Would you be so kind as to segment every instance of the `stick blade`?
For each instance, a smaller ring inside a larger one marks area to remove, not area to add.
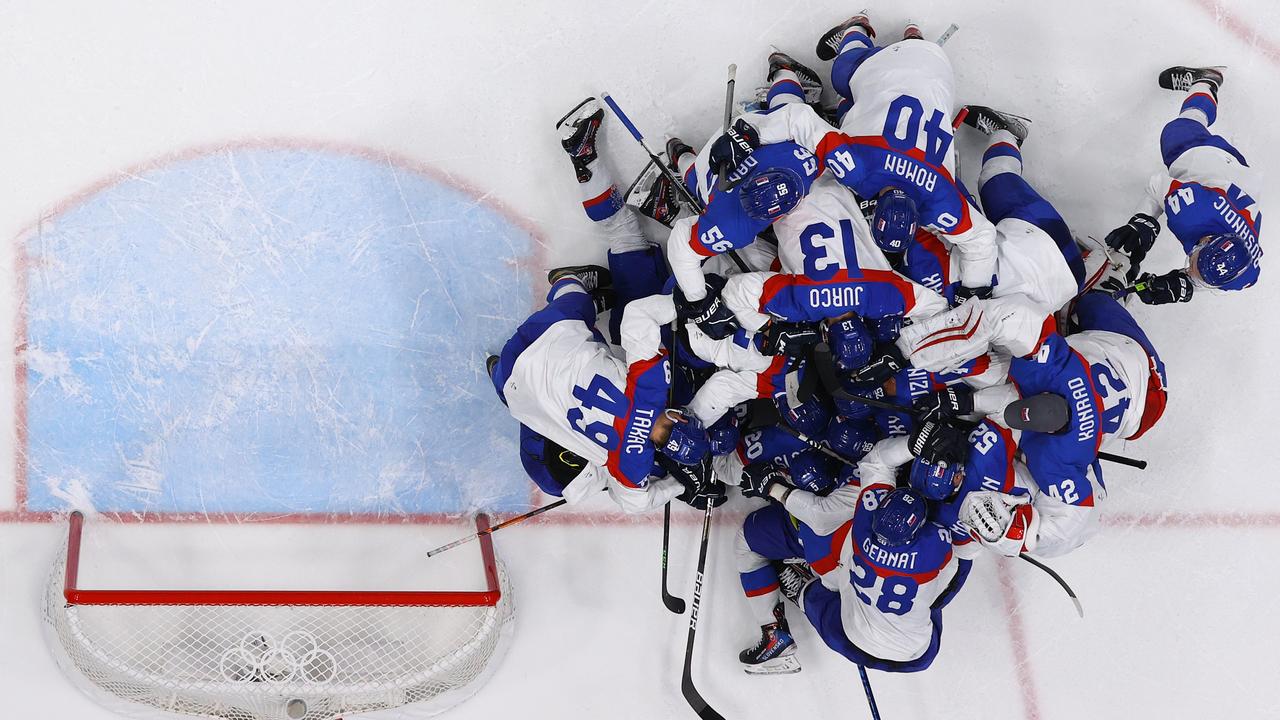
[[[682,598],[676,597],[664,591],[662,598],[665,606],[670,612],[679,615],[684,613],[686,609],[686,603]]]
[[[690,674],[687,670],[682,680],[682,694],[693,710],[704,720],[725,720],[723,716],[720,714],[705,701],[695,687]]]

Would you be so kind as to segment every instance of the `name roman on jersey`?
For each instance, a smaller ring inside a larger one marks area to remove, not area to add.
[[[869,538],[862,540],[861,549],[866,558],[879,565],[886,568],[902,570],[915,570],[918,552],[914,551],[908,552],[895,552],[879,546]]]
[[[1071,398],[1074,403],[1076,416],[1079,422],[1077,439],[1081,441],[1088,441],[1094,439],[1096,428],[1096,420],[1093,408],[1091,393],[1084,379],[1080,377],[1073,377],[1068,382],[1068,388],[1071,393]]]
[[[903,178],[909,182],[918,186],[928,192],[934,192],[938,175],[928,168],[915,162],[911,159],[902,155],[886,154],[884,169]]]
[[[632,417],[633,419],[627,431],[623,452],[627,454],[641,454],[645,452],[650,437],[650,433],[656,413],[653,409],[635,409]]]

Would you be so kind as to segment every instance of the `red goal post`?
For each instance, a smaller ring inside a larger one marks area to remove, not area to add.
[[[508,581],[488,533],[478,538],[485,589],[378,590],[104,589],[81,587],[86,518],[77,511],[69,517],[69,532],[46,587],[45,624],[57,662],[76,686],[113,711],[140,718],[211,717],[250,720],[332,720],[336,718],[418,718],[436,714],[470,696],[482,685],[510,638],[514,605]],[[475,518],[478,531],[491,527],[487,515]]]

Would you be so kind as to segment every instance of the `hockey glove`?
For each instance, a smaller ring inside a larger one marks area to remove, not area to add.
[[[871,319],[864,319],[871,332],[874,341],[878,343],[891,343],[897,340],[903,326],[903,315],[890,315],[881,318]]]
[[[682,465],[662,455],[657,455],[658,462],[669,474],[684,486],[684,491],[676,498],[699,510],[705,510],[709,504],[719,506],[727,500],[726,486],[714,478],[710,456],[695,465]]]
[[[1111,231],[1105,238],[1105,242],[1110,248],[1123,251],[1133,257],[1139,253],[1144,256],[1153,245],[1161,227],[1157,219],[1144,213],[1137,213],[1129,220],[1127,224]]]
[[[993,288],[990,286],[983,286],[975,288],[971,288],[962,284],[955,285],[953,305],[958,306],[973,298],[988,299],[992,296]]]
[[[1024,552],[1034,551],[1037,542],[1040,519],[1028,494],[1013,495],[992,491],[975,491],[966,495],[960,510],[960,519],[970,530],[970,536],[986,547],[1001,555],[1012,557]]]
[[[1175,270],[1159,276],[1150,273],[1146,273],[1139,277],[1134,286],[1134,290],[1143,303],[1151,305],[1158,305],[1183,302],[1188,302],[1193,297],[1194,287],[1189,277],[1184,270]]]
[[[803,357],[810,348],[822,341],[820,329],[816,324],[782,322],[775,319],[770,322],[764,333],[762,348],[764,354],[773,356],[782,355],[790,357]]]
[[[739,327],[736,318],[723,300],[721,294],[726,282],[724,278],[714,274],[706,274],[706,295],[700,300],[688,300],[677,283],[673,293],[673,298],[678,316],[685,322],[692,322],[713,340],[721,340],[733,334]]]
[[[950,385],[935,393],[917,399],[913,404],[914,409],[921,419],[928,420],[943,420],[960,416],[970,415],[974,412],[973,389],[967,385],[962,384]]]
[[[908,438],[908,447],[911,454],[930,464],[946,461],[950,463],[963,463],[966,459],[968,447],[967,434],[964,430],[943,421],[927,420],[920,423]]]
[[[739,117],[726,132],[715,140],[710,151],[709,158],[711,165],[717,172],[730,171],[738,167],[760,144],[758,131],[750,124]]]
[[[783,500],[790,491],[789,477],[785,471],[767,462],[745,466],[742,472],[740,488],[744,496],[771,499],[770,491],[776,487],[784,488],[782,496]]]
[[[870,362],[852,374],[849,379],[854,383],[861,384],[881,385],[901,370],[909,366],[900,349],[894,343],[885,343],[877,346]]]

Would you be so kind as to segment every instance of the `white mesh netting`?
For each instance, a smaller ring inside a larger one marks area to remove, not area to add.
[[[484,680],[486,666],[499,654],[513,618],[513,599],[505,572],[498,566],[501,597],[496,606],[351,606],[67,605],[62,592],[67,553],[65,546],[49,576],[44,607],[54,653],[64,671],[94,698],[118,712],[144,718],[173,717],[167,713],[238,720],[326,720],[400,708],[393,717],[412,718],[435,715],[471,695]]]

